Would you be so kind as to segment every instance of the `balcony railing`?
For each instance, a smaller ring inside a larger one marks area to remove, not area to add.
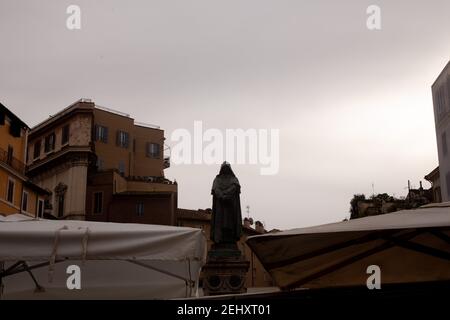
[[[165,158],[164,156],[164,169],[166,169],[170,167],[170,156],[166,156]]]
[[[163,165],[165,170],[166,169],[170,167],[170,159],[171,151],[170,146],[166,145],[164,145],[163,155],[164,159]]]
[[[25,174],[25,165],[23,162],[16,158],[6,151],[4,149],[0,148],[0,162],[1,162],[7,165],[21,174]]]

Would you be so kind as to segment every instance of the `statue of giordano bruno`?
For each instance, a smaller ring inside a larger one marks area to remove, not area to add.
[[[242,222],[240,200],[241,185],[233,172],[229,163],[225,162],[221,166],[219,174],[214,179],[211,192],[213,197],[211,224],[211,239],[214,243],[211,249],[208,253],[208,258],[203,270],[204,274],[203,289],[205,295],[236,294],[243,293],[247,291],[245,284],[246,276],[249,266],[249,261],[246,260],[239,248],[238,243],[240,239],[242,230]]]
[[[224,162],[221,166],[219,174],[214,179],[211,193],[213,197],[211,229],[211,239],[216,245],[225,244],[235,244],[240,238],[242,230],[242,220],[240,200],[240,191],[241,187],[237,178],[231,168],[230,163]]]

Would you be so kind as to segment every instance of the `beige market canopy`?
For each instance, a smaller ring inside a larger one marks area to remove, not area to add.
[[[73,221],[61,221],[34,219],[18,214],[8,216],[0,216],[0,277],[3,287],[2,299],[127,299],[175,298],[195,295],[201,267],[204,263],[206,254],[206,239],[200,229],[154,225]],[[66,271],[69,265],[79,265],[81,272],[81,290],[68,290],[66,283],[69,275]]]
[[[405,210],[387,214],[362,218],[348,221],[249,237],[247,243],[259,258],[265,268],[272,276],[277,285],[284,289],[303,288],[319,288],[343,286],[356,286],[365,285],[368,278],[367,267],[371,265],[378,265],[381,270],[381,284],[408,283],[450,280],[450,202],[440,204],[428,205],[415,210]]]

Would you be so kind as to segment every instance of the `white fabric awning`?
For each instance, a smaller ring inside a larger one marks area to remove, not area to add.
[[[0,263],[3,263],[2,279],[4,285],[3,298],[93,298],[97,299],[110,298],[170,298],[192,296],[198,283],[199,274],[206,257],[206,240],[202,230],[192,228],[139,224],[109,223],[81,221],[35,219],[16,214],[4,217],[0,215]],[[66,284],[66,267],[75,263],[81,268],[82,290],[68,290]],[[35,293],[36,284],[26,270],[31,270],[39,286],[44,288],[45,292]]]
[[[366,272],[368,266],[376,265],[380,266],[382,283],[399,283],[450,280],[450,203],[427,205],[415,210],[405,210],[387,214],[368,217],[353,220],[250,237],[246,241],[278,285],[285,289],[301,287],[315,288],[341,286],[365,285],[369,275]]]

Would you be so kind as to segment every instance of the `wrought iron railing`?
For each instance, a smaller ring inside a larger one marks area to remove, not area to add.
[[[21,174],[25,174],[25,164],[21,161],[13,156],[5,150],[1,148],[0,149],[0,162],[1,162],[7,165]]]
[[[164,144],[164,148],[163,152],[164,164],[163,162],[164,169],[166,169],[170,167],[170,161],[171,149],[169,145]]]

